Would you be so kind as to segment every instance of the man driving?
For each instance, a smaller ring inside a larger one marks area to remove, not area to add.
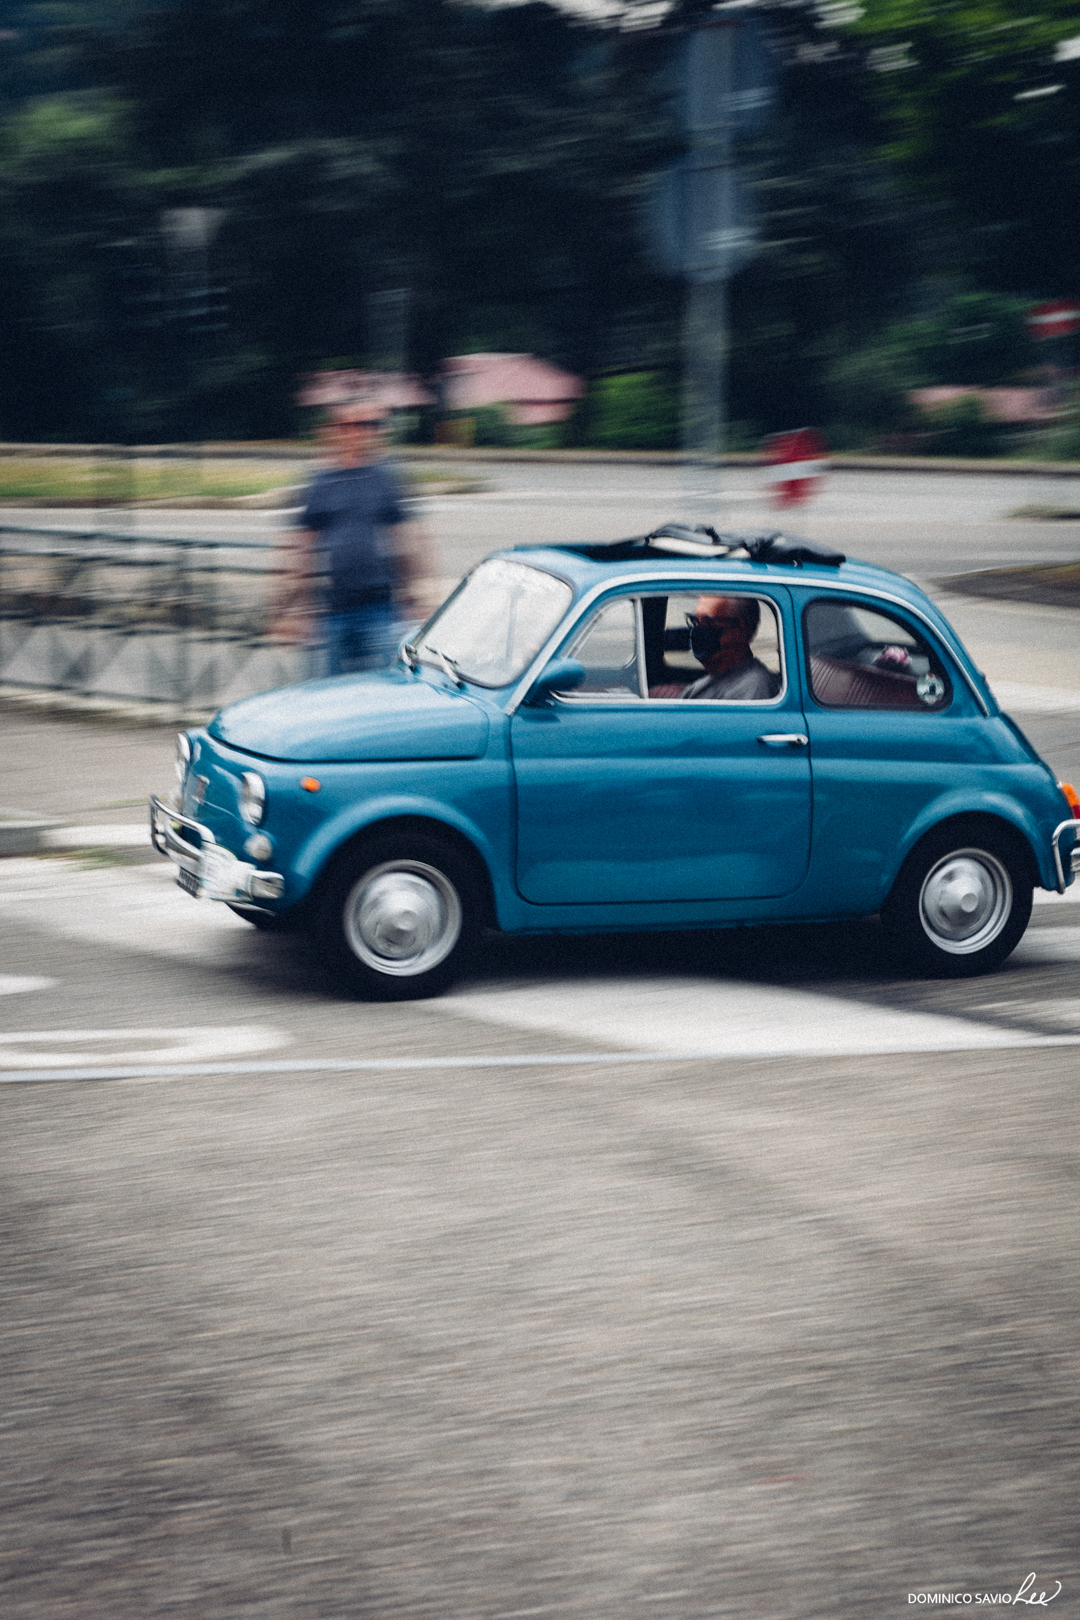
[[[695,613],[686,615],[690,631],[690,651],[707,672],[681,692],[682,699],[741,701],[769,699],[777,695],[781,680],[749,651],[760,621],[760,604],[750,596],[704,596],[698,600]]]

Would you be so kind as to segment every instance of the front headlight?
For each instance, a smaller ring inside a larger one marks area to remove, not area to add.
[[[186,733],[179,733],[176,740],[175,761],[175,770],[179,785],[183,787],[192,757],[192,749],[190,739]]]
[[[243,816],[252,826],[259,826],[265,813],[266,795],[266,786],[261,776],[254,772],[245,772],[241,778],[240,805]]]

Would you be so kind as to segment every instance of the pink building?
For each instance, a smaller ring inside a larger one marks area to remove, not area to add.
[[[959,399],[974,396],[983,404],[987,420],[1004,424],[1037,424],[1053,422],[1058,417],[1060,408],[1053,389],[1042,387],[969,387],[950,385],[923,388],[911,391],[907,398],[919,409],[931,411]]]
[[[304,407],[328,409],[336,405],[362,400],[390,410],[406,410],[441,404],[444,413],[465,413],[486,406],[503,405],[510,423],[524,427],[565,421],[585,391],[584,380],[530,354],[484,353],[449,358],[441,364],[437,394],[415,375],[347,369],[315,372],[304,377],[297,401]]]
[[[510,423],[523,427],[565,421],[586,389],[582,379],[530,354],[504,353],[480,353],[447,359],[442,363],[443,404],[446,411],[465,412],[484,406],[504,405]]]
[[[297,400],[301,406],[324,409],[361,400],[375,404],[387,410],[412,409],[435,404],[436,398],[415,375],[346,369],[315,372],[305,376]]]

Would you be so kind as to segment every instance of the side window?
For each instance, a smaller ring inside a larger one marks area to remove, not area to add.
[[[947,672],[929,644],[906,623],[883,609],[872,609],[858,602],[819,598],[806,606],[803,622],[811,693],[818,704],[831,708],[900,709],[938,713],[949,705],[952,694]]]
[[[721,594],[719,587],[644,599],[642,604],[649,696],[654,699],[693,699],[724,702],[773,701],[784,691],[781,629],[776,609],[770,599],[742,593]]]
[[[640,698],[642,694],[639,673],[637,619],[636,602],[623,596],[602,608],[587,624],[577,639],[567,650],[567,654],[585,666],[586,678],[582,685],[560,696],[571,699],[592,698]]]

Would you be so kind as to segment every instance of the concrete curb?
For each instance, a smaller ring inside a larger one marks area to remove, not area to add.
[[[0,810],[0,858],[110,850],[131,853],[154,853],[150,838],[148,818],[137,823],[78,826],[68,825],[57,819],[25,815],[16,820],[17,812]]]
[[[320,452],[314,444],[279,442],[253,442],[124,446],[83,444],[27,444],[0,442],[0,458],[9,456],[60,457],[129,457],[141,459],[188,459],[315,460]],[[632,451],[589,448],[537,450],[484,447],[465,448],[433,445],[392,445],[387,448],[395,460],[440,463],[546,463],[574,465],[641,465],[678,466],[689,459],[680,450]],[[1080,478],[1080,462],[903,456],[836,452],[828,457],[830,469],[843,470],[993,474],[1020,477],[1034,475],[1065,478]],[[726,452],[720,459],[721,466],[764,466],[759,452]]]
[[[64,833],[63,823],[55,818],[45,818],[14,809],[0,808],[0,857],[36,854],[47,847],[48,837]]]
[[[198,710],[181,707],[168,700],[157,702],[138,702],[105,696],[85,695],[50,688],[8,687],[0,685],[0,706],[32,712],[46,713],[53,718],[69,718],[85,721],[99,720],[107,724],[144,728],[174,728],[207,724],[219,707]]]
[[[145,821],[119,825],[61,826],[45,832],[40,848],[52,852],[69,852],[97,849],[153,851],[149,831],[149,817]]]

